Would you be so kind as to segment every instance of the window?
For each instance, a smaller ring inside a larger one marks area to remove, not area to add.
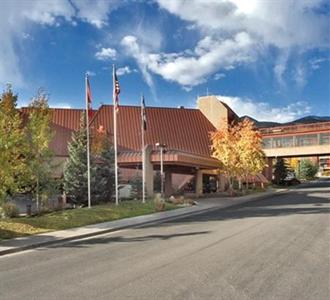
[[[318,143],[317,134],[311,134],[309,135],[300,135],[296,137],[297,141],[297,146],[306,146],[317,145]]]
[[[272,148],[272,142],[271,138],[265,138],[261,141],[263,142],[263,148],[267,149]]]
[[[273,141],[273,147],[276,148],[280,148],[293,147],[294,145],[293,135],[288,137],[284,137],[274,138]]]
[[[320,136],[320,143],[321,145],[330,144],[330,132],[326,132],[328,133],[321,133]]]

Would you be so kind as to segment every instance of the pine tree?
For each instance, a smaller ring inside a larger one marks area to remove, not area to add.
[[[298,167],[297,165],[298,177],[301,179],[311,180],[314,179],[318,171],[318,166],[308,159],[303,159],[300,163]]]
[[[288,168],[284,159],[282,158],[278,158],[274,167],[274,180],[277,185],[283,184],[284,179],[287,177],[288,172]]]
[[[71,141],[68,146],[69,157],[65,164],[64,171],[64,181],[63,183],[65,192],[75,203],[80,204],[86,204],[88,200],[88,193],[87,170],[87,146],[86,117],[85,113],[83,113],[80,122],[80,126],[78,130],[73,133]],[[91,167],[91,178],[94,179],[94,169],[95,168]],[[91,166],[93,165],[92,158],[91,160]],[[92,182],[90,186],[93,186]]]
[[[26,157],[27,147],[26,143],[25,132],[22,126],[22,122],[19,113],[16,108],[17,104],[17,95],[14,95],[10,85],[8,85],[6,90],[0,95],[0,176],[0,202],[5,201],[8,195],[16,193],[25,183],[27,177],[26,166]]]
[[[106,136],[104,136],[101,153],[96,159],[97,163],[96,163],[95,186],[95,190],[94,194],[97,201],[107,202],[111,201],[113,195],[115,191],[115,176],[114,153],[114,149],[110,144]]]

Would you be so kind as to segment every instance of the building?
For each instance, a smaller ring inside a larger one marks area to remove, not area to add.
[[[230,107],[213,96],[199,97],[196,109],[188,109],[183,107],[175,108],[146,107],[147,123],[147,129],[145,133],[146,155],[146,190],[150,197],[154,191],[154,172],[160,169],[160,149],[156,148],[156,143],[164,144],[166,149],[164,154],[165,192],[166,196],[172,194],[174,181],[182,180],[180,184],[176,183],[176,187],[190,180],[194,182],[194,192],[198,195],[203,194],[203,187],[213,182],[217,190],[223,190],[228,181],[220,174],[218,161],[211,156],[209,134],[217,129],[225,127],[233,121],[240,119]],[[308,156],[323,156],[330,155],[330,122],[314,124],[307,124],[294,126],[266,127],[260,129],[264,139],[265,151],[269,161],[269,167],[265,172],[266,177],[271,180],[271,170],[272,160],[277,157]],[[141,108],[137,106],[120,106],[117,122],[118,160],[119,167],[124,175],[129,176],[141,169],[142,162],[141,143]],[[67,146],[73,131],[78,129],[81,115],[84,110],[74,109],[52,109],[52,124],[55,134],[50,146],[54,152],[56,161],[62,166],[65,160],[68,156]],[[113,139],[113,105],[103,105],[97,110],[93,111],[93,116],[90,122],[91,131],[102,127],[111,140]],[[61,176],[62,167],[56,170],[56,176]],[[28,109],[23,108],[22,113],[27,113]],[[265,180],[261,175],[259,180]]]

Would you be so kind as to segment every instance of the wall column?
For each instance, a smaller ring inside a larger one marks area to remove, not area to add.
[[[203,195],[203,174],[201,170],[197,170],[195,177],[196,178],[195,183],[196,181],[195,186],[195,192],[197,196],[199,196]]]
[[[272,175],[273,167],[273,158],[268,158],[270,157],[266,158],[266,163],[268,166],[267,165],[263,171],[264,176],[270,181],[272,180],[273,173]]]
[[[165,197],[168,197],[172,195],[173,194],[172,179],[172,173],[168,170],[164,172],[165,174],[164,191]]]
[[[153,197],[154,193],[154,175],[153,166],[151,162],[151,153],[152,149],[151,145],[147,145],[144,152],[145,154],[145,185],[147,197]]]

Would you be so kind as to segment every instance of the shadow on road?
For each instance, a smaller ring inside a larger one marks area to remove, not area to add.
[[[66,243],[68,244],[54,245],[45,248],[78,248],[85,247],[97,244],[120,243],[143,242],[151,240],[169,240],[174,238],[178,238],[188,236],[201,235],[210,233],[212,231],[198,231],[198,232],[176,233],[178,234],[151,235],[132,237],[125,237],[121,236],[111,237],[97,237],[89,239],[76,241],[77,242]],[[43,250],[42,248],[37,250]]]

